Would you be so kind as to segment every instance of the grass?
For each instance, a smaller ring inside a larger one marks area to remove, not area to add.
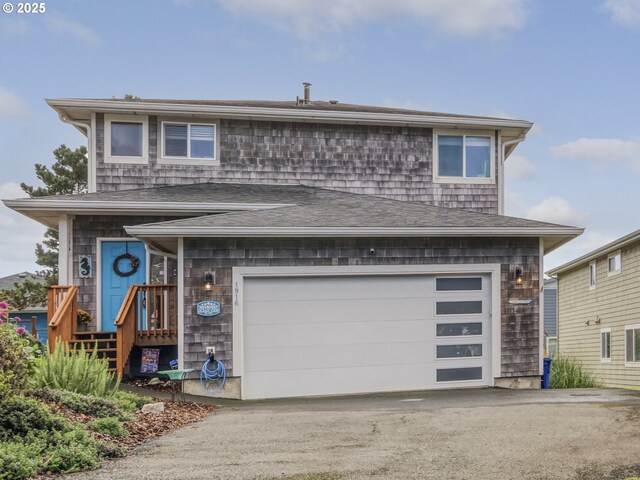
[[[560,356],[553,360],[551,367],[550,388],[554,389],[577,388],[592,388],[600,386],[596,378],[593,374],[586,370],[582,363],[569,357]]]

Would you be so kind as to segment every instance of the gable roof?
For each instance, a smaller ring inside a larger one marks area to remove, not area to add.
[[[0,290],[11,290],[15,288],[16,284],[20,284],[26,280],[30,280],[44,285],[45,280],[44,277],[27,271],[0,278]],[[33,313],[46,311],[47,307],[46,305],[36,305],[36,306],[23,309],[20,312],[29,313]]]
[[[547,272],[547,275],[555,277],[559,274],[582,265],[586,264],[599,257],[605,255],[621,248],[629,244],[640,241],[640,230],[636,230],[605,245],[577,258],[553,269]]]

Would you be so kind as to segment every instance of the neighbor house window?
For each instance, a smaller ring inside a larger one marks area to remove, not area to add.
[[[443,132],[435,135],[435,181],[446,182],[489,183],[493,181],[493,137],[475,134],[463,134]]]
[[[214,160],[216,157],[216,124],[183,123],[163,122],[163,157],[167,158],[193,160]]]
[[[606,328],[601,330],[601,362],[611,362],[611,328]]]
[[[105,121],[104,125],[105,131],[104,157],[105,163],[147,163],[148,125],[147,117],[143,116],[127,115],[105,115]]]
[[[589,263],[589,288],[592,290],[596,288],[596,276],[597,268],[596,270],[597,265],[595,261]]]
[[[627,326],[625,328],[625,363],[630,364],[640,363],[640,323],[635,325]]]
[[[621,271],[621,253],[622,252],[618,251],[608,255],[608,275],[610,276],[619,274]]]

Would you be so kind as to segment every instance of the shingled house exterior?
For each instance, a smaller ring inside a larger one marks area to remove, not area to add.
[[[161,360],[176,356],[182,367],[201,369],[209,346],[226,365],[230,381],[219,395],[245,399],[478,386],[539,387],[543,338],[541,296],[543,255],[582,233],[581,229],[504,216],[503,163],[533,124],[524,121],[361,106],[329,102],[206,101],[61,99],[48,101],[64,121],[86,133],[89,145],[89,194],[4,201],[6,205],[60,232],[60,286],[52,290],[50,300],[50,337],[78,343],[99,340],[104,351],[114,350],[113,365],[120,373],[137,373],[141,347],[161,348]],[[77,332],[73,308],[86,309],[96,317],[89,333]],[[204,315],[196,307],[205,300],[220,309]],[[196,376],[185,385],[188,392],[201,393]]]

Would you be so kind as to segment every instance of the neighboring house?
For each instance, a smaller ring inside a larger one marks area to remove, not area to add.
[[[504,216],[504,162],[533,124],[524,121],[310,101],[306,99],[291,102],[61,99],[48,101],[64,121],[86,133],[89,143],[89,194],[4,201],[9,207],[60,231],[60,287],[53,290],[51,334],[77,343],[100,340],[103,350],[118,350],[112,365],[120,372],[138,373],[142,348],[160,348],[160,364],[175,356],[183,367],[201,369],[209,346],[225,364],[230,378],[223,395],[242,399],[475,386],[535,387],[540,384],[543,338],[541,296],[543,256],[581,233],[582,229]],[[72,312],[79,307],[95,315],[94,333],[77,333]],[[196,378],[185,385],[188,392],[201,392]]]
[[[578,359],[590,370],[596,373],[600,382],[608,386],[640,386],[640,229],[548,272],[558,280],[558,354]]]
[[[35,305],[31,307],[18,310],[13,309],[8,312],[11,318],[19,317],[21,321],[17,323],[25,328],[43,343],[47,342],[47,305]],[[44,283],[44,277],[28,272],[22,272],[17,274],[0,278],[0,291],[5,290],[11,290],[21,283],[28,279],[40,283]]]
[[[555,357],[557,353],[557,279],[549,278],[544,279],[544,323],[545,345],[545,356]]]

